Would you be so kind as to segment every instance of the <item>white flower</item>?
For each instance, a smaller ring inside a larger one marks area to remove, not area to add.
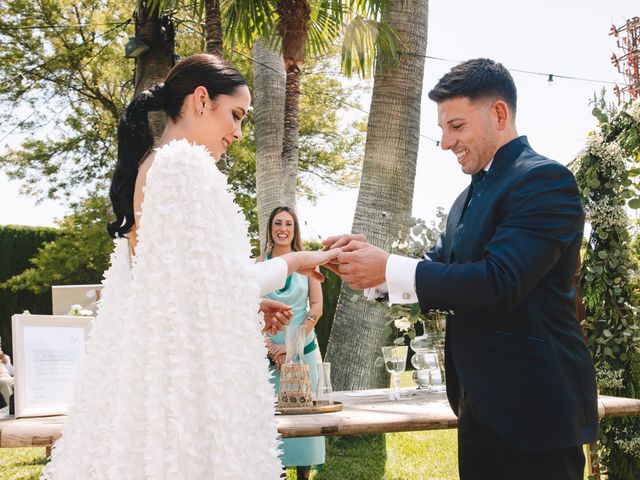
[[[640,123],[640,98],[637,98],[631,105],[628,112],[631,117],[637,122]]]
[[[603,228],[607,230],[617,226],[626,228],[628,225],[628,217],[623,207],[619,205],[615,205],[608,203],[605,201],[601,201],[596,204],[585,207],[586,219],[591,223],[594,228]]]
[[[408,318],[406,317],[402,317],[400,318],[395,320],[394,323],[395,327],[401,332],[405,332],[409,330],[411,326],[411,324]]]
[[[623,174],[626,170],[624,160],[625,158],[623,150],[617,141],[611,141],[605,142],[601,131],[598,130],[590,135],[587,140],[587,144],[581,155],[591,155],[597,157],[599,160],[597,164],[598,170],[610,177]]]
[[[79,311],[82,309],[82,305],[78,304],[74,304],[70,306],[70,309],[68,313],[66,314],[69,315],[75,316],[79,315]]]
[[[84,309],[82,305],[78,304],[73,304],[75,305],[71,305],[70,309],[67,315],[76,316],[92,316],[94,315],[92,311],[87,309]]]

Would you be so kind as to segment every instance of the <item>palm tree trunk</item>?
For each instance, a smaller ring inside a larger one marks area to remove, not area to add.
[[[283,203],[282,196],[283,172],[282,157],[285,93],[286,75],[284,69],[284,63],[281,54],[270,49],[264,40],[260,39],[254,43],[252,51],[254,74],[254,97],[253,101],[255,124],[254,130],[256,155],[256,189],[260,239],[264,242],[268,217],[272,210]],[[263,244],[260,250],[264,250]]]
[[[397,33],[405,50],[411,50],[402,54],[397,68],[383,70],[381,63],[377,64],[367,131],[362,177],[352,231],[365,234],[371,243],[388,250],[403,224],[411,214],[420,129],[420,110],[427,35],[428,0],[414,0],[408,3],[403,0],[392,0],[386,21]],[[374,368],[375,359],[381,355],[380,347],[388,343],[383,334],[384,320],[388,310],[385,305],[365,301],[360,292],[354,292],[343,283],[327,350],[327,361],[333,362],[334,386],[339,390],[378,388],[388,385],[388,377],[382,368]]]
[[[282,149],[283,181],[282,199],[283,204],[295,209],[296,205],[296,188],[298,168],[299,150],[298,140],[300,83],[301,78],[300,65],[304,60],[304,48],[308,33],[308,25],[311,15],[311,7],[307,0],[279,0],[275,11],[279,14],[278,31],[282,39],[283,59],[286,72],[286,89],[284,119],[284,132]]]
[[[220,4],[220,0],[205,0],[205,24],[206,46],[206,52],[221,56],[223,56],[223,40],[221,20]]]
[[[300,87],[301,74],[299,66],[295,63],[286,66],[286,91],[284,113],[284,133],[282,149],[283,181],[282,202],[286,205],[292,208],[296,209],[296,188],[298,167],[299,151],[298,137],[299,123],[299,109]]]
[[[207,53],[215,54],[223,58],[223,40],[220,4],[219,0],[204,0],[205,16],[205,37],[206,43],[205,48]],[[226,174],[228,170],[227,157],[226,153],[222,153],[220,158],[216,161],[216,165],[219,170]]]
[[[148,51],[136,58],[135,77],[135,95],[164,80],[168,72],[175,65],[175,39],[173,22],[170,16],[159,14],[157,11],[151,15],[146,7],[146,2],[139,2],[139,7],[135,15],[135,36],[142,39],[151,47]],[[158,138],[164,129],[166,122],[166,115],[161,112],[153,112],[150,116],[150,123],[155,137]]]

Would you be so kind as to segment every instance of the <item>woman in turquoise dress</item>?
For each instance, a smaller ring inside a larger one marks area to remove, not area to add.
[[[322,313],[322,293],[320,281],[294,273],[287,280],[283,288],[270,294],[266,297],[282,302],[292,307],[293,316],[290,321],[289,325],[305,325],[307,334],[304,351],[304,360],[309,366],[311,385],[315,394],[317,379],[317,363],[322,361],[314,328]],[[267,232],[265,261],[290,252],[303,250],[298,220],[294,211],[287,207],[277,207],[270,215]],[[312,467],[321,467],[325,460],[325,438],[320,437],[292,438],[284,438],[282,448],[283,454],[282,463],[288,467],[297,467],[297,479],[308,479]],[[268,335],[267,344],[273,372],[272,382],[277,392],[279,388],[280,370],[286,354],[284,331],[274,335]]]

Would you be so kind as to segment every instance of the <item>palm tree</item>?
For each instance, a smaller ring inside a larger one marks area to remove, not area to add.
[[[413,0],[408,4],[403,0],[393,0],[385,20],[397,33],[403,46],[400,63],[394,68],[384,68],[381,62],[377,63],[367,131],[364,161],[361,182],[352,231],[365,234],[371,243],[388,250],[393,239],[397,237],[403,223],[411,213],[419,139],[422,84],[427,37],[428,0]],[[333,365],[333,385],[340,390],[378,388],[389,383],[383,369],[373,367],[376,357],[380,356],[380,347],[385,344],[383,329],[387,308],[375,302],[366,302],[360,293],[351,290],[343,284],[330,336],[326,357]]]
[[[260,39],[262,43],[255,48],[254,71],[262,71],[254,80],[256,127],[256,167],[260,236],[264,238],[264,227],[272,207],[283,204],[295,207],[298,163],[298,123],[301,69],[305,51],[317,55],[326,53],[334,40],[343,32],[342,69],[349,75],[356,72],[365,77],[372,71],[376,51],[381,51],[384,58],[395,58],[397,38],[393,30],[378,20],[388,9],[389,0],[314,0],[205,0],[189,3],[184,0],[149,0],[150,5],[161,10],[169,6],[188,8],[197,16],[206,13],[207,50],[223,45],[217,25],[222,25],[221,16],[225,21],[225,34],[228,41],[251,47]],[[282,63],[286,76],[283,116],[279,105],[282,101],[279,77],[282,68],[276,64],[276,58],[265,51],[264,45],[274,49],[282,45]],[[275,139],[282,139],[281,145],[274,143]],[[264,118],[268,123],[258,126]]]
[[[276,207],[282,205],[289,205],[291,200],[284,197],[282,190],[282,184],[278,180],[283,178],[282,152],[284,123],[286,76],[282,55],[268,46],[265,39],[261,38],[254,43],[252,50],[254,77],[254,92],[253,96],[255,145],[256,155],[256,192],[258,212],[262,213],[259,217],[259,230],[261,242],[265,242],[268,214]],[[265,245],[261,245],[261,250],[264,250]]]
[[[170,15],[164,14],[162,10],[153,10],[145,1],[139,1],[135,13],[135,38],[142,42],[148,47],[147,51],[137,56],[134,81],[135,89],[135,95],[164,80],[168,72],[175,65],[175,40],[173,23]],[[155,136],[158,137],[164,129],[166,118],[161,112],[151,112],[150,121]]]
[[[282,137],[280,152],[276,153],[274,141],[265,141],[256,154],[260,235],[263,239],[267,217],[274,206],[285,204],[295,208],[298,161],[298,126],[301,67],[306,51],[316,55],[326,53],[334,40],[344,32],[342,69],[349,75],[356,71],[364,76],[371,72],[376,49],[391,57],[395,56],[396,36],[392,29],[377,20],[388,8],[388,0],[307,1],[293,0],[228,0],[223,2],[223,15],[227,21],[226,34],[231,41],[251,45],[258,39],[275,49],[281,43],[282,57],[286,78],[282,135],[279,126],[272,121],[280,117],[280,109],[269,112],[259,112],[263,105],[256,102],[254,109],[256,117],[269,118],[272,122],[267,126],[262,126],[262,131],[268,134],[270,140]],[[271,63],[274,67],[269,74],[265,69],[262,76],[254,78],[254,96],[262,98],[273,97],[265,108],[270,108],[279,100],[280,89],[272,89],[277,82],[280,68]],[[261,70],[264,64],[275,61],[260,47],[253,52],[265,56],[254,62],[254,71]],[[260,142],[256,131],[256,143]]]
[[[220,0],[204,0],[205,4],[205,24],[206,52],[213,53],[222,56],[223,54],[223,35],[221,15],[220,4]]]
[[[297,170],[299,153],[298,142],[298,125],[301,71],[300,66],[304,60],[304,48],[308,35],[309,23],[311,16],[311,8],[308,1],[302,0],[279,0],[276,9],[279,18],[277,28],[279,34],[282,40],[283,57],[286,74],[286,81],[284,119],[284,131],[282,151],[283,191],[283,198],[288,200],[288,205],[295,209]]]

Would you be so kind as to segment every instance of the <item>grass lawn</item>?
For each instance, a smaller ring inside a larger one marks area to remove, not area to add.
[[[46,462],[45,455],[45,448],[23,448],[21,449],[0,449],[0,479],[5,480],[38,480],[43,466]]]
[[[420,432],[409,432],[351,437],[327,437],[327,461],[323,469],[311,476],[313,480],[457,480],[457,443],[456,430],[435,430]],[[37,480],[45,461],[45,448],[26,448],[24,449],[0,449],[0,480]],[[411,372],[405,372],[402,378],[402,386],[411,386]],[[296,478],[295,469],[287,471],[287,479],[292,480]]]

